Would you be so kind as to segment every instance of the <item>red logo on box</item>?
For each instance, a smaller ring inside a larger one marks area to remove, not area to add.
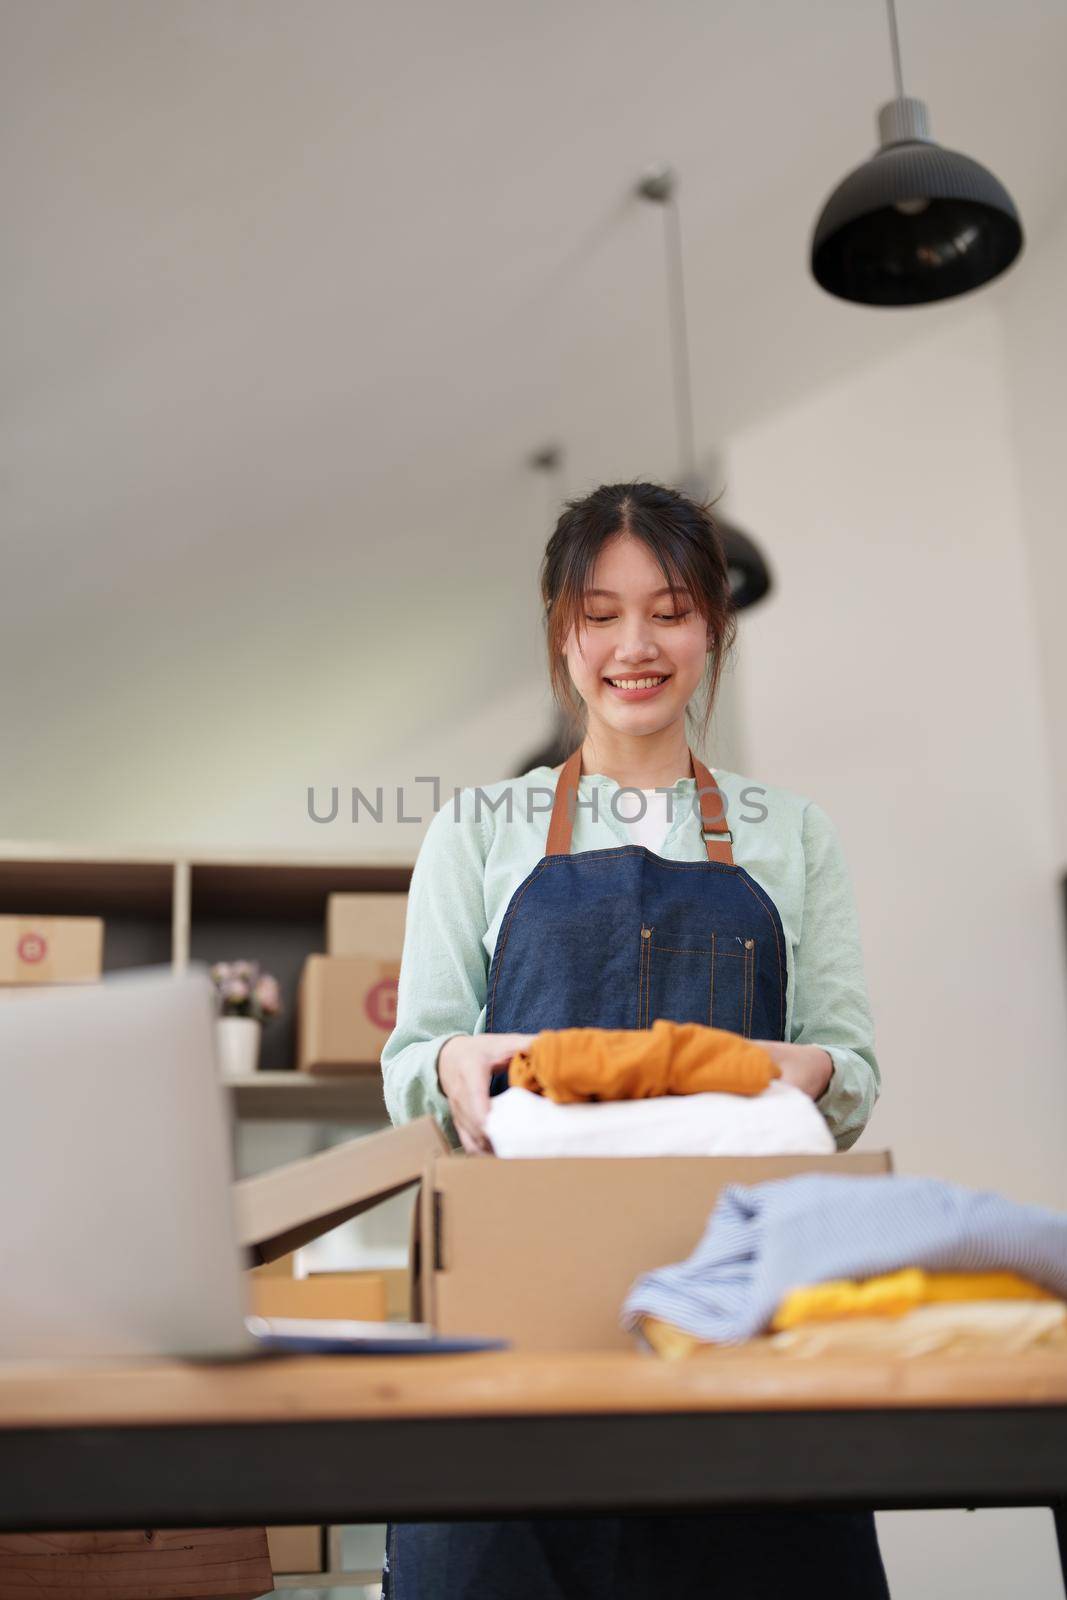
[[[367,991],[364,1003],[365,1014],[370,1022],[382,1028],[393,1029],[396,1023],[398,979],[390,978],[379,981]]]
[[[47,940],[41,935],[36,933],[26,933],[19,941],[17,947],[17,955],[19,960],[27,964],[34,964],[44,960],[48,952]]]

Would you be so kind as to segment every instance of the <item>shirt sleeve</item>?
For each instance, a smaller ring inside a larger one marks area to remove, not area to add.
[[[487,848],[484,819],[474,812],[472,790],[460,793],[458,820],[454,801],[447,802],[432,818],[420,847],[410,881],[397,1000],[396,1024],[381,1054],[385,1103],[394,1125],[427,1114],[435,1116],[453,1147],[460,1142],[437,1076],[437,1055],[445,1042],[457,1034],[473,1034],[482,1028],[487,989],[488,961],[483,940],[487,930],[484,883]]]
[[[827,1050],[834,1063],[828,1089],[814,1102],[827,1121],[839,1151],[854,1145],[869,1120],[880,1091],[881,1075],[874,1049],[873,1024],[864,973],[857,913],[848,871],[834,825],[824,811],[813,802],[807,802],[803,817],[803,846],[805,861],[805,895],[800,937],[796,951],[794,1000],[791,1029],[792,1042],[817,1045]]]

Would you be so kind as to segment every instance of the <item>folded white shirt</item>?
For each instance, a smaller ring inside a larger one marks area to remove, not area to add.
[[[826,1122],[810,1097],[797,1087],[775,1079],[759,1096],[710,1093],[591,1103],[561,1104],[516,1086],[492,1098],[485,1130],[497,1157],[813,1154],[833,1154],[837,1147]]]

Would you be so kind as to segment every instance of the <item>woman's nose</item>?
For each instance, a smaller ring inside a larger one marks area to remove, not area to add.
[[[635,665],[655,658],[658,650],[652,641],[636,637],[616,647],[615,655],[620,664]]]

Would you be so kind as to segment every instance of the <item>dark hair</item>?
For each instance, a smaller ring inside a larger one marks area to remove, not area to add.
[[[587,496],[567,502],[546,547],[540,574],[550,678],[555,701],[577,728],[584,726],[583,709],[570,678],[562,648],[572,627],[579,633],[584,626],[584,596],[601,549],[619,534],[627,533],[643,542],[658,563],[671,590],[685,589],[706,622],[714,642],[705,679],[706,700],[702,716],[693,716],[701,737],[706,734],[718,691],[722,668],[736,638],[737,618],[721,536],[711,515],[711,503],[699,503],[671,488],[647,482],[602,485]]]

